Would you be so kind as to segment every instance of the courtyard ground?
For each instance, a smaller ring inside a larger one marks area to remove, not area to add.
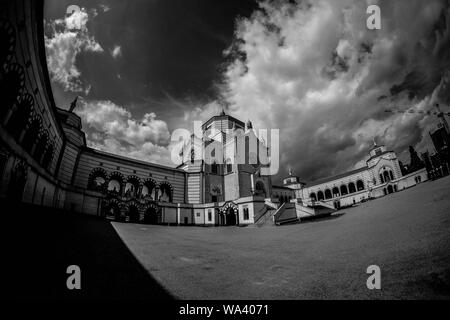
[[[328,219],[278,227],[224,227],[220,228],[202,227],[171,227],[113,223],[114,227],[124,242],[148,272],[166,289],[176,297],[184,299],[408,299],[427,298],[450,299],[450,177],[436,181],[424,183],[413,188],[342,211]],[[369,291],[366,286],[366,268],[371,265],[378,265],[381,269],[381,290]]]

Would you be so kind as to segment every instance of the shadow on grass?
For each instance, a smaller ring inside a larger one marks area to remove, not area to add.
[[[131,253],[108,221],[97,217],[72,214],[64,211],[21,204],[15,205],[1,203],[3,219],[3,266],[5,279],[3,289],[10,298],[45,299],[152,299],[164,300],[174,298],[154,280]],[[81,270],[81,290],[67,290],[66,281],[69,276],[66,272],[68,265],[78,265]]]

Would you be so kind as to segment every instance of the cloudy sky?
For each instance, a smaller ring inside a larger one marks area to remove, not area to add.
[[[46,48],[54,95],[58,106],[66,108],[77,94],[82,97],[77,112],[82,118],[89,145],[95,148],[149,161],[170,165],[171,133],[178,128],[192,129],[192,120],[205,120],[220,111],[220,104],[226,104],[228,113],[245,121],[251,119],[255,128],[280,128],[281,176],[286,175],[290,167],[304,182],[349,170],[362,165],[374,138],[396,152],[405,163],[409,162],[407,147],[412,144],[420,151],[431,149],[428,132],[436,123],[436,117],[384,113],[385,108],[428,110],[437,102],[450,108],[450,0],[385,0],[246,1],[176,0],[107,0],[83,1],[47,0],[45,10]],[[382,30],[368,30],[366,26],[368,4],[377,4],[381,7]],[[82,10],[66,16],[67,6],[77,4]]]

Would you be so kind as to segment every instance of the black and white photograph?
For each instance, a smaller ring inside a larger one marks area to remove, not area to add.
[[[167,318],[277,317],[277,302],[294,309],[311,300],[450,300],[450,4],[447,0],[0,0],[0,196],[2,236],[2,289],[11,300],[68,301],[116,301],[117,306],[133,299],[144,306],[165,307]]]

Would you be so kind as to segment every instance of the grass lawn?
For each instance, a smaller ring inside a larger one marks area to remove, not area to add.
[[[217,228],[195,227],[168,227],[113,223],[114,228],[137,259],[152,276],[166,289],[176,297],[186,299],[406,299],[429,298],[448,299],[450,295],[450,177],[433,182],[427,182],[413,188],[339,212],[334,218],[278,227],[227,227]],[[370,291],[366,288],[367,266],[376,264],[381,268],[381,290]]]

